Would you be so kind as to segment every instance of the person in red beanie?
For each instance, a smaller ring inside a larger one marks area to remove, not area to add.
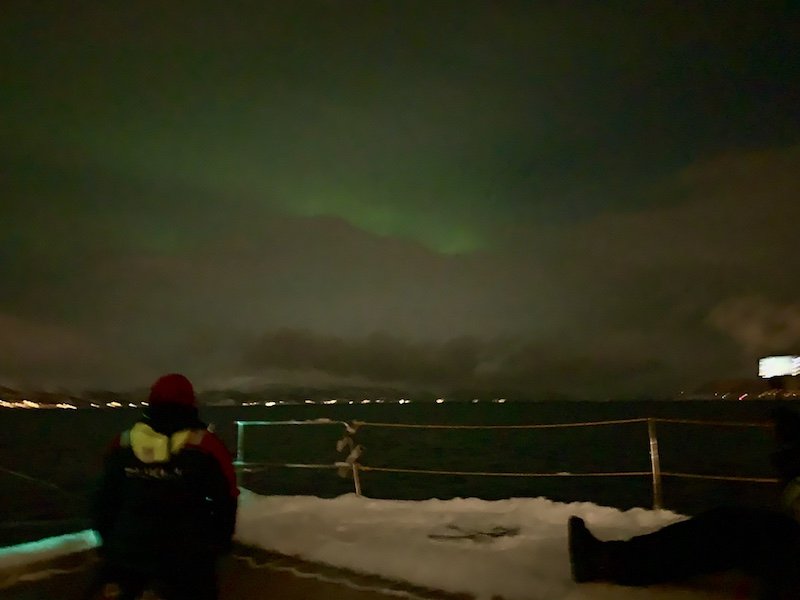
[[[152,589],[164,600],[216,600],[218,596],[216,563],[219,556],[229,550],[235,526],[238,492],[231,456],[219,438],[199,419],[193,386],[184,375],[170,374],[158,379],[151,388],[148,405],[139,421],[115,438],[105,458],[103,473],[92,507],[93,525],[101,540],[99,551],[102,559],[96,580],[87,597],[134,600],[146,589]]]

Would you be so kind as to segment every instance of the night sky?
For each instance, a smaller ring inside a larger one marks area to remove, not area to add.
[[[492,2],[429,0],[204,2],[5,2],[0,6],[0,383],[12,386],[129,389],[170,371],[183,371],[201,387],[252,387],[267,383],[357,383],[443,390],[462,388],[489,396],[500,389],[596,398],[671,395],[714,379],[755,376],[758,355],[800,351],[800,4],[792,1]]]

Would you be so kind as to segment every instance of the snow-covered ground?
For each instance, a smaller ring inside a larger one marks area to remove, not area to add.
[[[640,509],[625,511],[584,503],[562,504],[542,498],[489,501],[470,499],[411,501],[377,500],[346,495],[332,500],[306,496],[259,496],[243,489],[236,537],[240,542],[313,561],[451,592],[469,593],[482,600],[500,596],[506,600],[691,600],[726,597],[695,589],[667,588],[637,589],[599,584],[577,585],[570,580],[566,522],[573,513],[586,519],[591,529],[601,538],[622,538],[653,530],[682,517],[671,512]],[[89,531],[0,550],[0,570],[91,547],[97,542]]]

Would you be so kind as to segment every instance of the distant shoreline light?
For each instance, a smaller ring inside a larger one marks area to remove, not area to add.
[[[357,399],[335,398],[337,399],[301,400],[271,400],[233,401],[200,403],[200,408],[244,408],[257,406],[270,408],[291,406],[295,407],[325,405],[341,405],[392,404],[407,405],[412,403],[411,399],[404,398],[394,399]],[[79,399],[68,402],[51,403],[28,400],[0,400],[0,409],[19,410],[101,410],[134,409],[148,406],[148,402],[96,402]],[[741,401],[746,400],[750,401],[784,399],[800,399],[800,389],[788,389],[778,390],[773,389],[763,392],[715,392],[707,394],[688,394],[682,392],[677,396],[667,400],[673,401]],[[505,398],[469,399],[449,399],[441,397],[412,401],[423,405],[492,403],[497,404],[528,402],[524,400],[516,401]],[[628,399],[618,399],[622,401],[637,401]],[[604,400],[614,402],[613,397]]]

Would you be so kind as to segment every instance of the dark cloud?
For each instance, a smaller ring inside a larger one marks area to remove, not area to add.
[[[366,337],[345,339],[337,336],[322,336],[306,330],[283,329],[262,335],[254,342],[245,355],[245,365],[256,372],[292,371],[301,373],[322,372],[348,380],[357,380],[409,389],[428,389],[446,393],[470,391],[477,394],[495,394],[502,392],[524,393],[528,398],[538,394],[571,393],[598,397],[598,382],[608,383],[611,378],[637,379],[659,368],[656,363],[631,357],[621,361],[619,355],[591,356],[575,350],[564,350],[555,339],[551,343],[533,342],[511,338],[480,339],[469,335],[436,342],[402,339],[386,333],[375,333]],[[629,393],[636,386],[622,385],[618,389],[626,388]]]
[[[709,315],[709,323],[723,333],[729,336],[741,346],[746,357],[751,359],[771,353],[794,353],[800,346],[800,303],[779,304],[754,295],[736,298],[729,298],[713,308]]]
[[[80,385],[91,378],[95,369],[106,369],[109,365],[109,358],[94,340],[78,329],[69,326],[32,321],[13,315],[0,313],[0,362],[3,366],[0,375],[2,383],[36,387],[58,383],[63,385],[76,384]]]
[[[320,370],[344,377],[361,376],[369,380],[383,382],[406,382],[416,384],[454,384],[462,380],[469,381],[473,379],[479,363],[479,349],[477,339],[466,337],[458,338],[435,344],[408,341],[386,333],[375,333],[363,338],[345,340],[337,336],[321,336],[306,330],[283,330],[261,336],[245,358],[250,366],[294,370]]]

